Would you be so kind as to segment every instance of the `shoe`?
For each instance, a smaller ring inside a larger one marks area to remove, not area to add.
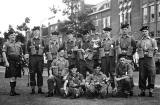
[[[10,93],[10,96],[15,96],[14,92],[12,90]]]
[[[31,93],[29,94],[35,94],[35,89],[32,89]]]
[[[44,91],[43,93],[41,88],[38,89],[38,94],[44,94]]]
[[[129,93],[123,93],[123,97],[128,98],[129,97]]]
[[[133,96],[133,91],[130,91],[129,95],[132,96]]]
[[[46,96],[47,97],[52,97],[53,96],[53,92],[49,93],[49,91]]]
[[[14,95],[21,95],[18,93],[14,92]]]
[[[138,96],[143,97],[145,96],[145,92],[141,92]]]
[[[149,97],[153,97],[153,92],[149,92]]]

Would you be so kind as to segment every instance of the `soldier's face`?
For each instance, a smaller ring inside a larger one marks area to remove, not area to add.
[[[15,40],[15,34],[11,34],[9,37],[10,40]]]
[[[107,31],[105,35],[108,39],[109,38],[111,33],[109,32],[111,31]]]
[[[143,35],[148,36],[149,35],[149,31],[148,30],[144,30],[142,31]]]
[[[98,73],[99,73],[101,69],[102,68],[98,66],[95,68],[95,72]]]
[[[40,30],[37,30],[33,31],[33,33],[35,38],[39,38],[40,34]]]
[[[59,52],[59,56],[62,57],[64,56],[64,50],[62,50]]]
[[[120,62],[123,66],[125,62],[125,58],[120,58]]]
[[[72,68],[71,72],[74,74],[77,72],[77,68]]]
[[[123,28],[122,31],[124,35],[128,34],[128,28]]]

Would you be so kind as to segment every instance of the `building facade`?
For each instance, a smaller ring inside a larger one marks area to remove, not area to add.
[[[144,25],[148,25],[149,27],[149,29],[150,33],[156,37],[160,37],[160,0],[141,0],[141,11],[142,23],[140,24]]]
[[[121,30],[120,31],[121,24],[127,23],[130,24],[130,34],[134,36],[135,36],[136,39],[138,39],[140,35],[139,29],[141,28],[142,19],[140,14],[141,12],[140,4],[140,0],[104,0],[104,1],[92,7],[91,8],[92,11],[91,12],[89,15],[89,16],[93,21],[96,27],[96,31],[102,33],[103,31],[102,29],[107,26],[112,28],[112,33],[113,37],[118,38],[117,36],[120,36]]]

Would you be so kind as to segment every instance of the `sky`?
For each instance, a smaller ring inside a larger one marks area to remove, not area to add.
[[[8,30],[8,26],[11,25],[12,25],[14,29],[17,25],[21,25],[24,21],[25,17],[29,17],[31,21],[30,22],[28,25],[31,29],[33,26],[37,26],[43,24],[47,24],[48,22],[53,23],[55,23],[58,19],[63,20],[67,18],[61,15],[63,14],[59,13],[54,16],[56,17],[49,20],[48,19],[49,17],[53,17],[54,15],[50,10],[49,8],[53,6],[53,5],[57,8],[63,9],[65,6],[62,2],[62,0],[0,0],[0,32],[1,32],[0,36],[2,36],[3,33]],[[85,0],[85,3],[88,4],[96,4],[105,0]]]

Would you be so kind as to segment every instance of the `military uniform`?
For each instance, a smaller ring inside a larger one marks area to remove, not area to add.
[[[118,87],[118,93],[121,93],[126,96],[131,95],[132,97],[133,93],[133,69],[131,64],[126,61],[125,62],[123,65],[119,63],[116,67],[116,76],[117,78],[121,78],[125,76],[128,76],[128,78],[123,79],[119,81],[117,81]]]
[[[60,89],[63,85],[64,79],[63,81],[63,77],[64,77],[68,74],[68,70],[67,69],[69,65],[68,59],[67,61],[65,58],[58,58],[54,60],[53,61],[51,65],[51,66],[53,70],[53,75],[50,77],[49,78],[47,81],[48,87],[48,96],[52,96],[54,93],[55,91],[57,94],[60,93]]]
[[[102,39],[100,51],[101,64],[102,72],[108,76],[109,77],[110,75],[113,81],[112,84],[112,88],[116,87],[115,86],[114,80],[115,74],[115,41],[111,38],[109,37],[111,36],[106,36],[106,38]],[[106,27],[102,30],[109,32],[113,29],[110,29],[112,28]]]
[[[152,90],[150,89],[154,89],[155,81],[156,70],[155,67],[154,55],[156,50],[158,50],[157,44],[156,40],[149,37],[150,36],[145,36],[138,42],[137,47],[138,47],[139,61],[139,88],[140,88],[142,92],[141,93],[142,96],[145,96],[145,90],[147,89]],[[142,27],[141,31],[144,30],[148,30],[148,27]],[[146,81],[148,78],[148,86],[146,86]],[[152,96],[152,92],[150,92],[150,96]]]
[[[66,91],[68,91],[65,93],[69,93],[65,95],[70,96],[73,98],[76,98],[81,96],[82,95],[84,91],[83,90],[83,86],[80,84],[82,83],[84,78],[83,79],[83,75],[77,72],[76,74],[70,73],[68,74],[70,75],[68,75],[66,80],[68,80],[68,86]]]
[[[20,63],[22,52],[22,48],[20,44],[15,42],[15,41],[16,40],[12,41],[8,40],[10,41],[5,42],[2,49],[2,54],[5,59],[5,62],[7,62],[8,60],[9,66],[6,67],[5,76],[5,78],[11,78],[11,80],[10,84],[11,90],[10,94],[11,96],[18,95],[15,91],[16,83],[16,79],[17,77],[21,77],[21,63]],[[14,34],[10,34],[10,36],[15,34],[13,33]]]
[[[66,49],[69,62],[70,65],[77,63],[75,62],[76,60],[76,52],[71,50],[74,49],[75,45],[75,39],[69,39],[66,44],[65,47]]]
[[[116,52],[118,56],[124,56],[128,59],[133,60],[133,56],[132,58],[133,55],[136,51],[136,43],[134,39],[132,38],[134,37],[129,36],[127,32],[125,36],[123,33],[119,40],[116,41]],[[129,24],[123,24],[121,28],[124,29],[122,28],[127,28],[128,30]]]
[[[107,91],[108,85],[106,83],[106,79],[107,79],[106,75],[101,72],[97,73],[89,74],[86,78],[86,84],[85,82],[86,86],[86,95],[89,97],[93,97],[99,95],[97,96],[101,95],[99,96],[104,97],[107,95]]]
[[[86,52],[81,52],[81,56],[82,56],[80,60],[79,61],[79,71],[82,75],[83,74],[84,77],[86,77],[86,71],[89,71],[91,74],[93,71],[94,62],[93,57],[93,52],[91,49],[90,51],[91,47],[91,46],[89,42],[84,42],[82,46],[82,49]],[[87,51],[88,48],[90,50]]]
[[[30,80],[30,85],[32,89],[31,95],[32,94],[36,93],[35,92],[35,86],[37,85],[39,89],[38,88],[38,93],[42,93],[41,87],[43,86],[43,75],[42,77],[43,72],[44,60],[43,55],[45,52],[45,48],[44,41],[38,37],[39,38],[35,38],[36,37],[32,38],[32,39],[28,41],[27,47],[29,55],[30,55],[29,58],[29,64]],[[33,29],[33,31],[37,31],[38,30],[39,32],[39,27],[38,29],[37,27]],[[37,80],[36,82],[35,76],[37,73]]]
[[[49,44],[46,50],[48,51],[46,52],[47,58],[47,65],[48,71],[48,75],[49,77],[49,72],[51,65],[51,64],[54,58],[55,59],[56,59],[59,46],[57,40],[55,39],[51,39],[49,42]],[[53,72],[52,71],[52,73],[53,73]]]
[[[3,46],[2,52],[5,52],[7,56],[8,61],[10,65],[10,66],[6,68],[5,77],[6,78],[17,77],[21,77],[21,70],[20,66],[21,68],[20,61],[20,57],[22,53],[22,49],[20,44],[13,42],[14,43],[7,41],[9,42],[5,42]]]

